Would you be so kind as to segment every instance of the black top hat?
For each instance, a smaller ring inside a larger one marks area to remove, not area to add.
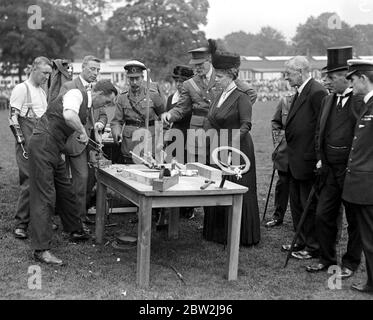
[[[146,66],[142,63],[136,60],[131,60],[133,61],[128,61],[124,66],[124,68],[127,72],[127,76],[130,77],[136,77],[141,76],[143,75],[143,71],[146,70]]]
[[[326,73],[330,73],[332,72],[346,70],[348,69],[347,60],[352,59],[353,55],[353,48],[350,46],[346,46],[344,47],[340,47],[328,48],[327,51],[327,57],[328,55],[327,62]]]
[[[372,60],[352,59],[350,60],[348,60],[348,72],[346,76],[347,79],[351,79],[352,75],[359,71],[373,71],[373,60]]]
[[[194,73],[192,68],[188,66],[182,65],[178,65],[174,68],[172,76],[175,79],[179,79],[183,81],[187,80],[192,77],[193,77]]]
[[[212,63],[214,68],[217,69],[222,69],[239,68],[241,62],[240,60],[240,56],[237,54],[228,52],[224,52],[216,51],[212,56]]]

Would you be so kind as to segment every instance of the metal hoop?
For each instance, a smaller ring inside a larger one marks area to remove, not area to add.
[[[249,171],[251,164],[249,159],[246,154],[245,154],[240,150],[233,147],[227,146],[222,146],[215,149],[214,149],[211,156],[214,163],[223,171],[231,175],[238,175],[240,176],[245,173]],[[245,163],[244,165],[240,165],[236,166],[228,164],[222,163],[218,158],[218,154],[222,151],[230,151],[239,154],[243,159]]]

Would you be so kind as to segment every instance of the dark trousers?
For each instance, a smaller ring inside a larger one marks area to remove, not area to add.
[[[23,152],[22,147],[18,144],[16,144],[16,161],[18,166],[19,172],[19,181],[20,189],[17,203],[17,207],[15,216],[16,224],[15,228],[27,229],[29,224],[30,219],[29,190],[29,161],[23,157]],[[28,144],[34,128],[37,122],[37,119],[34,119],[19,117],[19,122],[23,135],[25,139],[24,149],[28,152]]]
[[[353,209],[356,214],[362,243],[363,250],[366,260],[367,284],[368,286],[373,287],[373,205],[362,205],[354,204],[350,203],[350,205]]]
[[[66,167],[58,148],[57,143],[52,136],[44,132],[35,132],[31,137],[29,145],[30,185],[30,225],[31,245],[34,250],[49,250],[52,237],[52,223],[51,218],[54,213],[55,206],[58,209],[63,227],[66,232],[74,232],[82,229],[81,221],[78,215],[79,209],[79,205],[76,196],[66,172]]]
[[[88,178],[89,174],[87,154],[87,150],[84,150],[80,155],[76,156],[68,156],[67,161],[70,167],[72,180],[72,186],[78,200],[79,204],[79,218],[84,219],[87,212],[87,190]]]
[[[333,265],[337,264],[336,247],[336,243],[338,231],[338,220],[340,213],[341,200],[346,164],[329,166],[326,170],[325,175],[325,183],[320,192],[316,213],[316,227],[317,237],[320,247],[320,262],[327,265]],[[346,217],[348,224],[348,239],[347,250],[342,259],[342,266],[346,267],[352,270],[356,270],[360,264],[362,251],[362,247],[356,214],[353,207],[350,204],[343,201],[345,209]]]
[[[277,181],[275,188],[275,211],[273,215],[273,219],[281,221],[283,221],[287,209],[289,197],[289,176],[288,172],[278,171],[278,175],[279,179]]]
[[[289,169],[290,181],[289,189],[290,193],[290,205],[294,228],[296,230],[307,202],[314,180],[299,180],[295,179]],[[304,246],[306,251],[313,252],[317,252],[319,248],[316,238],[315,229],[315,221],[316,201],[315,196],[312,201],[308,211],[299,236],[297,240],[297,245]]]

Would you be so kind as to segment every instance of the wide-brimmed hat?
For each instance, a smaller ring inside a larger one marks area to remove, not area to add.
[[[326,71],[324,72],[329,73],[339,71],[347,70],[348,66],[347,61],[353,58],[353,50],[352,46],[343,46],[345,47],[340,47],[328,48],[327,51],[327,62]]]

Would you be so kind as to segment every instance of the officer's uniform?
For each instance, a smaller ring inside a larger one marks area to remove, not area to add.
[[[373,133],[373,90],[364,97],[364,103],[357,121],[350,154],[349,155],[343,193],[342,198],[352,206],[357,217],[364,252],[366,260],[367,283],[365,289],[373,292],[373,187],[373,145],[372,141]],[[369,71],[373,72],[373,62],[360,60],[349,60],[349,72],[346,78],[350,78],[356,71]]]
[[[147,100],[147,89],[143,84],[136,93],[130,87],[128,91],[121,93],[115,103],[115,113],[111,123],[111,129],[114,136],[122,135],[121,152],[124,157],[124,163],[133,163],[132,155],[130,153],[141,142],[132,140],[134,132],[141,128],[145,128],[146,111],[149,104],[149,131],[151,132],[153,151],[155,151],[155,121],[159,120],[161,115],[165,110],[165,103],[158,90],[152,85],[149,89],[149,95],[150,101]],[[124,67],[127,72],[127,77],[143,77],[143,71],[147,69],[141,62],[135,61],[129,61]]]
[[[206,162],[206,147],[205,142],[197,138],[197,135],[194,130],[203,129],[204,124],[207,120],[207,115],[211,105],[215,98],[219,95],[220,91],[215,89],[215,71],[211,64],[210,71],[203,77],[197,75],[183,83],[183,86],[177,106],[172,109],[169,113],[171,116],[169,120],[171,122],[179,121],[189,116],[192,114],[190,122],[190,129],[194,129],[189,132],[186,145],[188,156],[187,162],[199,161],[197,162]],[[206,47],[200,48],[188,51],[193,56],[189,63],[189,64],[193,65],[202,63],[208,60],[210,55],[210,50]],[[256,100],[257,94],[248,85],[236,79],[237,86],[249,95],[252,105]],[[200,156],[196,159],[195,159],[196,155]]]

